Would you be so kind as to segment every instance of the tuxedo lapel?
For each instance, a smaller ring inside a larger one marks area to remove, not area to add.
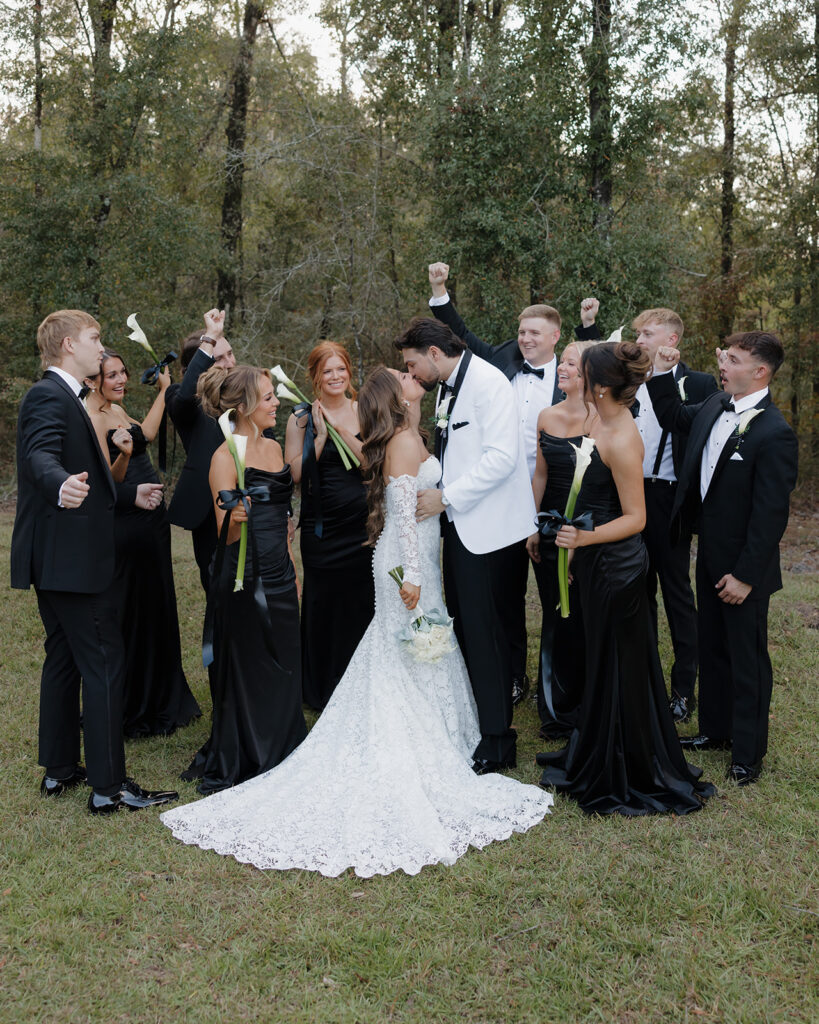
[[[113,497],[116,498],[116,488],[108,462],[102,450],[95,430],[85,406],[65,380],[57,374],[45,370],[44,379],[56,383],[78,408],[77,411],[90,435],[90,441],[97,456]]]
[[[467,348],[464,352],[452,390],[446,412],[449,421],[452,416],[456,401],[472,357],[472,353]],[[443,429],[439,428],[436,422],[435,435],[435,453],[442,465],[448,437],[448,426]],[[435,407],[440,406],[441,399],[439,390],[439,399]]]
[[[740,436],[735,428],[729,436],[724,445],[721,451],[718,459],[709,485],[709,489],[713,487],[727,461],[729,461],[734,452],[738,450]],[[764,410],[771,402],[771,397],[769,392],[758,404],[751,408]],[[747,429],[750,430],[753,428],[753,420]]]

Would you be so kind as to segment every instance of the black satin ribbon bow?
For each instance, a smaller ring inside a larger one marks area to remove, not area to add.
[[[563,526],[569,526],[586,531],[594,530],[592,511],[585,512],[570,520],[557,510],[544,511],[540,512],[536,515],[535,522],[542,538],[546,540],[555,538],[559,529]]]
[[[160,361],[144,370],[141,379],[142,384],[154,385],[157,381],[159,374],[174,361],[178,358],[177,353],[169,351],[165,357]]]
[[[307,417],[304,433],[304,438],[302,456],[302,478],[308,480],[313,501],[314,521],[314,531],[317,538],[321,539],[323,532],[323,516],[321,506],[320,480],[314,442],[315,430],[311,404],[303,402],[294,407],[293,412],[297,418]]]
[[[277,670],[285,671],[276,658],[272,624],[259,568],[257,547],[252,522],[250,499],[264,504],[270,501],[269,489],[262,484],[249,487],[218,491],[218,506],[226,511],[219,537],[213,567],[203,630],[202,653],[203,664],[206,668],[214,662],[214,625],[216,608],[219,600],[232,599],[233,592],[224,593],[222,570],[232,510],[241,503],[248,515],[248,539],[251,557],[253,601],[258,614],[263,640]]]
[[[720,403],[725,411],[735,412],[735,408],[733,398],[732,396],[725,394],[721,396]]]
[[[519,371],[524,374],[531,374],[542,380],[544,377],[544,368],[533,368],[529,363],[524,362]]]

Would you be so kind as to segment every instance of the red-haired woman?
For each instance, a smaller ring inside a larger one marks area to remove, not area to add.
[[[287,424],[285,454],[295,482],[301,482],[301,552],[304,573],[301,610],[302,682],[304,703],[318,711],[326,706],[374,614],[374,592],[371,551],[366,545],[367,498],[359,469],[345,469],[335,444],[328,437],[327,422],[335,428],[353,451],[360,456],[359,420],[349,354],[341,344],[323,340],[308,355],[307,368],[315,397],[310,416],[291,416]]]

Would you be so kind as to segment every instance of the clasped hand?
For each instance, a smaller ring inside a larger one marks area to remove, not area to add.
[[[399,593],[404,604],[408,610],[413,610],[418,604],[420,597],[421,588],[417,585],[405,582],[401,587]]]
[[[739,580],[731,574],[724,574],[715,586],[720,600],[729,605],[739,605],[743,603],[752,590],[752,586]]]
[[[419,490],[417,494],[416,516],[416,520],[420,522],[444,512],[445,507],[441,499],[441,491],[437,488]]]

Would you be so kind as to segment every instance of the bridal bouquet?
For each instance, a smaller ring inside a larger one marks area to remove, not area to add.
[[[426,612],[418,605],[412,612],[409,624],[396,632],[398,640],[407,645],[412,656],[418,661],[434,663],[453,650],[453,635],[452,618],[447,615],[445,611],[435,608]],[[399,588],[403,586],[404,568],[399,565],[388,572],[389,576],[395,581]]]

